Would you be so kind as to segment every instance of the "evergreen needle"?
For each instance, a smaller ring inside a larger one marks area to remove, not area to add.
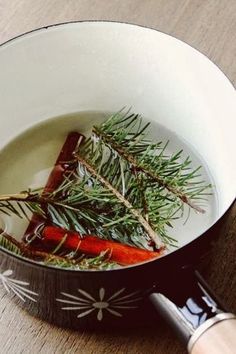
[[[91,137],[87,138],[79,147],[79,151],[75,151],[73,161],[67,161],[78,167],[66,176],[59,187],[50,193],[45,193],[42,189],[30,190],[20,193],[0,196],[0,212],[10,215],[27,218],[29,213],[34,213],[40,215],[51,223],[69,230],[74,230],[81,234],[91,234],[103,238],[150,250],[150,244],[158,249],[168,245],[176,246],[176,241],[167,232],[172,225],[172,221],[183,216],[184,205],[201,213],[205,212],[198,203],[204,200],[209,193],[211,186],[202,181],[199,171],[200,167],[192,170],[190,157],[183,158],[183,151],[181,150],[169,156],[166,151],[169,143],[155,142],[148,138],[147,133],[149,123],[143,124],[142,119],[138,114],[124,113],[122,110],[114,114],[100,125],[93,128]],[[106,267],[106,261],[101,256],[98,260],[82,260],[85,268],[92,264],[96,268],[98,262],[101,267]],[[63,246],[63,240],[55,251],[55,257]],[[59,264],[60,260],[52,260]]]
[[[165,187],[167,190],[175,195],[192,208],[201,213],[205,213],[206,212],[192,201],[190,199],[187,195],[177,188],[173,186],[167,181],[156,173],[151,170],[148,166],[141,163],[128,151],[128,153],[121,145],[116,144],[115,140],[102,132],[98,127],[93,127],[93,133],[98,137],[102,139],[106,144],[113,149],[121,156],[125,159],[136,169],[141,171],[154,180],[161,186]],[[147,128],[145,126],[139,134],[140,134]],[[189,177],[187,175],[186,179]]]
[[[98,173],[90,163],[76,153],[75,157],[91,174],[94,177],[103,185],[110,191],[114,194],[114,195],[128,210],[139,222],[152,240],[154,241],[157,247],[158,248],[162,248],[163,246],[161,239],[156,232],[152,229],[150,225],[136,208],[116,189],[102,176]]]

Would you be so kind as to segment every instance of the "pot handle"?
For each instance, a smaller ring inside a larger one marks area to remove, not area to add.
[[[236,354],[236,316],[226,310],[210,289],[199,273],[200,272],[187,268],[175,273],[174,277],[170,278],[159,284],[159,287],[154,286],[149,297],[151,302],[159,313],[175,331],[178,336],[187,347],[189,353],[194,354]]]

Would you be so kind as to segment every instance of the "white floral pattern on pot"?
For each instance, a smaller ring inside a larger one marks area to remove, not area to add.
[[[61,308],[61,310],[76,311],[78,312],[77,318],[81,318],[87,316],[96,310],[97,314],[97,320],[102,321],[104,317],[105,310],[114,316],[119,317],[123,317],[122,311],[132,309],[138,308],[137,302],[143,299],[140,295],[140,291],[136,291],[128,294],[124,294],[126,289],[123,288],[115,292],[114,294],[107,298],[105,297],[106,292],[103,287],[99,289],[97,299],[84,290],[78,288],[79,296],[74,295],[63,292],[60,293],[66,298],[57,298],[56,300],[66,305]]]
[[[38,296],[38,294],[37,293],[32,291],[28,288],[29,284],[29,283],[12,278],[13,272],[13,271],[9,269],[0,274],[0,282],[8,293],[12,292],[13,293],[24,302],[28,299],[34,302],[38,302],[37,301],[34,297]]]

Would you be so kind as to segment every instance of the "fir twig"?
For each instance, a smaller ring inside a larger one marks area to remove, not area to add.
[[[166,153],[167,144],[160,142],[154,143],[145,136],[149,124],[143,124],[141,119],[138,115],[119,112],[111,117],[98,127],[94,127],[92,137],[86,140],[75,155],[75,160],[78,164],[77,171],[73,173],[72,179],[66,177],[61,185],[51,193],[42,194],[42,191],[28,191],[17,194],[0,196],[0,211],[8,215],[14,214],[20,217],[27,217],[29,212],[34,212],[41,215],[51,223],[69,230],[76,230],[80,235],[87,234],[93,234],[105,239],[109,239],[143,248],[150,249],[149,241],[154,239],[158,247],[164,245],[175,245],[175,240],[167,234],[173,220],[182,216],[185,204],[200,212],[204,211],[195,203],[207,195],[206,190],[211,185],[206,185],[204,181],[199,180],[199,168],[192,170],[190,158],[182,159],[182,150],[170,156]]]
[[[155,243],[156,247],[161,248],[163,247],[163,244],[160,238],[147,221],[137,209],[135,209],[133,205],[116,189],[110,184],[108,180],[107,180],[98,173],[90,163],[76,153],[75,157],[91,174],[94,177],[111,192],[112,192],[119,201],[121,203],[125,206],[128,210],[138,221],[143,227],[149,236]]]
[[[179,198],[184,203],[185,203],[192,208],[201,213],[206,213],[203,209],[197,205],[188,197],[186,193],[184,193],[180,190],[178,188],[174,187],[151,169],[146,165],[142,165],[134,156],[125,150],[122,146],[126,144],[119,143],[118,145],[113,137],[106,134],[100,129],[98,127],[94,127],[93,132],[97,137],[103,140],[105,144],[109,147],[113,149],[122,157],[132,165],[137,171],[141,171],[151,178],[151,179],[156,181],[160,186],[162,186]]]

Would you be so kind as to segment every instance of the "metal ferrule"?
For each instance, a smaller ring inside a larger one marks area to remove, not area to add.
[[[222,321],[230,319],[236,319],[236,317],[234,314],[230,313],[220,313],[216,315],[216,316],[209,319],[197,328],[191,337],[188,343],[187,348],[188,352],[191,353],[193,347],[196,342],[202,334],[203,334],[210,328],[216,324]]]

